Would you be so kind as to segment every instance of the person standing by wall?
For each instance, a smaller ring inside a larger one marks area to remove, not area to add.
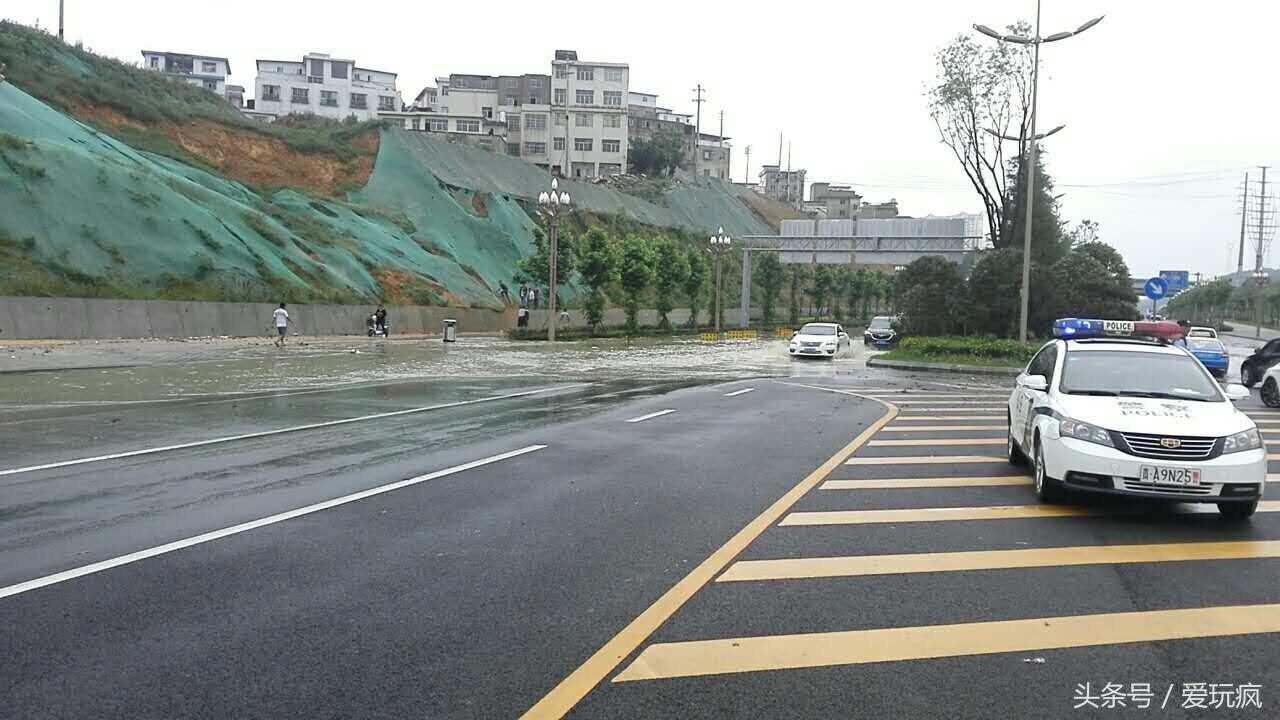
[[[279,306],[273,313],[273,318],[277,333],[277,336],[274,343],[277,347],[283,347],[284,345],[289,323],[289,314],[286,308],[286,304],[282,302]]]

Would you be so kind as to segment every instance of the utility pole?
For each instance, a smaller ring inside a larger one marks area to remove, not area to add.
[[[1248,174],[1247,171],[1245,174],[1242,199],[1240,237],[1240,244],[1238,252],[1238,257],[1237,272],[1242,273],[1243,269],[1245,238],[1248,201]]]
[[[1261,290],[1266,285],[1269,278],[1263,273],[1262,267],[1263,263],[1264,245],[1266,241],[1266,178],[1267,166],[1260,166],[1261,172],[1261,187],[1259,197],[1259,213],[1256,249],[1255,271],[1254,275],[1258,288],[1258,294],[1256,300],[1255,339],[1260,340],[1261,327],[1263,319],[1263,300]]]
[[[699,175],[700,155],[700,124],[701,106],[704,101],[703,97],[704,89],[699,82],[695,90],[696,95],[693,101],[696,105],[696,119],[695,136],[693,152],[694,156],[694,172],[695,176]]]
[[[59,0],[59,14],[58,37],[60,42],[65,42],[64,35],[64,0]]]
[[[749,164],[752,146],[748,144],[745,149],[744,183],[745,184],[749,184]]]

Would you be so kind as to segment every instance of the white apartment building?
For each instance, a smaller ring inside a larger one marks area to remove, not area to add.
[[[301,61],[257,60],[256,98],[255,109],[257,114],[278,117],[294,113],[311,114],[338,119],[354,116],[361,121],[375,119],[379,112],[399,112],[402,108],[402,99],[396,86],[397,74],[357,67],[354,60],[335,58],[323,53],[308,53]]]
[[[142,50],[144,68],[173,76],[223,97],[227,97],[227,78],[230,74],[229,59],[222,57],[209,56],[161,51]]]
[[[625,173],[628,145],[627,115],[629,96],[629,66],[624,63],[613,63],[580,61],[575,51],[557,50],[552,65],[550,112],[551,116],[549,159],[551,170],[572,177],[593,177]]]

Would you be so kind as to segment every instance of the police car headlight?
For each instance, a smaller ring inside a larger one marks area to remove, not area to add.
[[[1225,454],[1250,450],[1257,449],[1262,447],[1262,442],[1259,434],[1256,428],[1247,431],[1226,437],[1224,442],[1223,453]]]
[[[1110,435],[1106,430],[1071,419],[1060,420],[1059,430],[1061,437],[1069,437],[1110,447],[1115,447]]]

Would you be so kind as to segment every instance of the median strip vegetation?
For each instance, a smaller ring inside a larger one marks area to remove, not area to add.
[[[1002,367],[1019,367],[1025,365],[1040,346],[1033,343],[1021,343],[1015,340],[983,337],[910,337],[902,339],[896,348],[880,356],[881,359],[950,364]]]

